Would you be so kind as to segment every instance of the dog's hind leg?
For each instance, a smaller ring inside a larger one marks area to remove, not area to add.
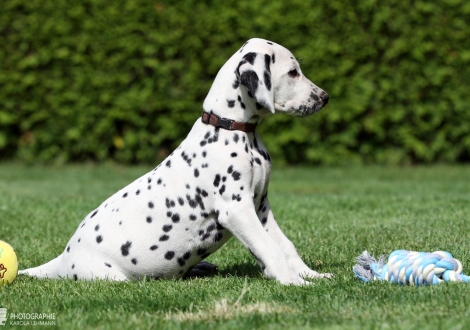
[[[48,278],[55,279],[59,278],[59,276],[58,272],[62,257],[62,254],[60,255],[54,259],[40,266],[19,271],[18,274],[22,274],[32,276],[39,278]]]

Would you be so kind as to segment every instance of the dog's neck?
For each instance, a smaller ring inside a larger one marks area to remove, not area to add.
[[[266,115],[271,112],[264,108],[259,109],[254,98],[249,96],[246,87],[240,84],[236,76],[235,71],[240,60],[240,56],[236,54],[225,63],[225,64],[219,71],[205,100],[203,105],[204,111],[213,113],[221,117],[227,118],[235,121],[249,123],[258,123],[262,115]]]

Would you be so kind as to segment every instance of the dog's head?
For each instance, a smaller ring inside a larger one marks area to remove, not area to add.
[[[319,88],[303,75],[298,62],[289,50],[282,46],[266,40],[256,38],[248,40],[229,60],[220,70],[204,103],[204,110],[209,111],[217,111],[221,115],[231,118],[247,120],[251,118],[259,118],[256,116],[278,113],[285,113],[301,117],[306,117],[318,111],[327,104],[329,98],[326,92]]]
[[[235,72],[238,81],[247,91],[248,96],[256,99],[255,106],[261,111],[260,107],[268,110],[272,113],[280,112],[294,115],[300,117],[305,117],[318,111],[328,103],[329,98],[327,93],[318,87],[303,75],[298,62],[289,50],[279,45],[263,39],[250,39],[242,48],[239,52],[241,57]]]

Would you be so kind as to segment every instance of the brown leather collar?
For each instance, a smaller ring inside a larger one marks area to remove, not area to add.
[[[222,118],[217,115],[203,111],[202,116],[202,122],[208,124],[225,129],[230,130],[237,130],[245,132],[254,132],[257,126],[257,124],[238,122],[226,118]]]

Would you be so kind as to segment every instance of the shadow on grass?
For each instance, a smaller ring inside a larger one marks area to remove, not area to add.
[[[225,278],[241,276],[242,277],[256,278],[261,276],[261,272],[260,267],[252,263],[246,262],[241,263],[233,265],[220,269],[216,268],[209,271],[203,272],[197,273],[199,272],[188,272],[188,275],[184,277],[185,279],[207,277],[220,276]],[[196,268],[197,266],[193,267]]]

